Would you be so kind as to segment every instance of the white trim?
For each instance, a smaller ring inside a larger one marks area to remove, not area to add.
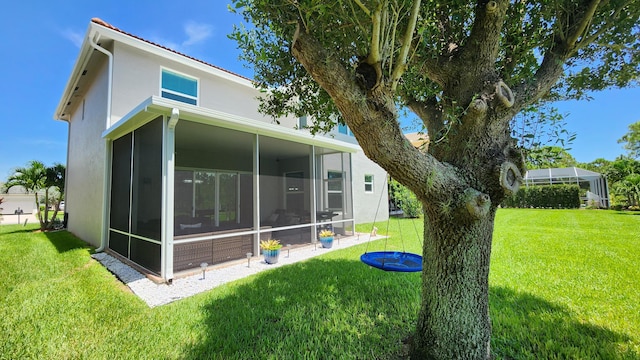
[[[273,137],[284,140],[327,148],[341,152],[354,153],[361,149],[358,145],[322,136],[316,136],[278,125],[269,123],[219,111],[192,105],[156,96],[152,96],[136,107],[107,130],[102,133],[103,138],[115,139],[137,128],[154,119],[159,115],[167,115],[175,108],[179,110],[181,119],[222,127],[243,132]]]
[[[108,38],[147,52],[205,72],[210,73],[233,82],[253,88],[253,83],[249,80],[241,77],[191,58],[186,55],[179,54],[173,51],[165,49],[159,46],[122,33],[122,32],[114,30],[93,22],[90,23],[90,30],[98,31]]]

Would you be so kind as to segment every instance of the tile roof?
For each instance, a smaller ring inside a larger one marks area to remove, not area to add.
[[[221,71],[223,71],[237,77],[245,79],[249,81],[253,82],[253,80],[225,69],[206,62],[202,60],[193,57],[164,46],[145,39],[130,33],[124,31],[110,24],[99,18],[96,17],[91,19],[91,22],[105,27],[139,40],[179,55],[206,65]]]

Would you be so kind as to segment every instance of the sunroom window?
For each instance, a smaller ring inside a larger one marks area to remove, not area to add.
[[[161,94],[162,97],[183,102],[188,104],[197,105],[198,95],[198,80],[166,69],[162,69]]]

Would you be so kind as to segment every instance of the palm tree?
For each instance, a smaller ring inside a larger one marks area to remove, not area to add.
[[[55,165],[46,169],[45,190],[46,194],[45,196],[47,203],[49,198],[48,196],[48,192],[50,188],[55,188],[58,193],[57,199],[54,200],[55,206],[53,216],[51,217],[52,221],[47,223],[47,230],[50,230],[53,226],[54,222],[53,220],[57,218],[57,215],[60,207],[60,203],[64,197],[65,175],[66,169],[64,165],[56,163]],[[45,207],[45,219],[48,219],[48,202]]]
[[[33,191],[36,206],[38,207],[38,218],[41,230],[46,228],[45,218],[44,220],[39,210],[38,196],[37,192],[41,189],[45,187],[46,177],[46,168],[43,163],[35,160],[33,160],[28,163],[28,167],[19,167],[14,170],[14,174],[9,177],[7,182],[5,185],[7,192],[11,187],[18,186],[23,187],[28,193]]]
[[[32,192],[34,195],[35,203],[38,208],[37,212],[41,230],[49,230],[52,228],[58,212],[60,203],[64,195],[65,175],[66,167],[60,164],[55,164],[51,167],[47,167],[40,161],[33,160],[29,162],[27,167],[16,168],[13,175],[8,178],[5,188],[8,191],[11,187],[18,186],[25,188],[28,193]],[[58,192],[54,213],[50,221],[48,216],[49,202],[49,190],[54,187]],[[45,201],[44,216],[39,210],[38,191],[45,189]]]

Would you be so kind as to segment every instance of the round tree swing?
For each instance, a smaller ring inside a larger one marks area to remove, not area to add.
[[[404,242],[400,226],[399,225],[400,237],[402,244],[402,251],[387,251],[387,244],[388,236],[386,236],[384,243],[384,251],[368,252],[369,246],[372,236],[376,235],[375,223],[380,205],[383,193],[382,191],[374,219],[372,229],[369,235],[369,240],[364,254],[361,255],[360,260],[364,263],[375,268],[386,271],[399,272],[417,272],[422,271],[422,256],[414,253],[409,253],[405,251]],[[387,221],[387,229],[386,234],[388,235],[389,231],[390,216]],[[412,221],[416,234],[418,233],[414,220]],[[385,186],[387,182],[385,178]]]

